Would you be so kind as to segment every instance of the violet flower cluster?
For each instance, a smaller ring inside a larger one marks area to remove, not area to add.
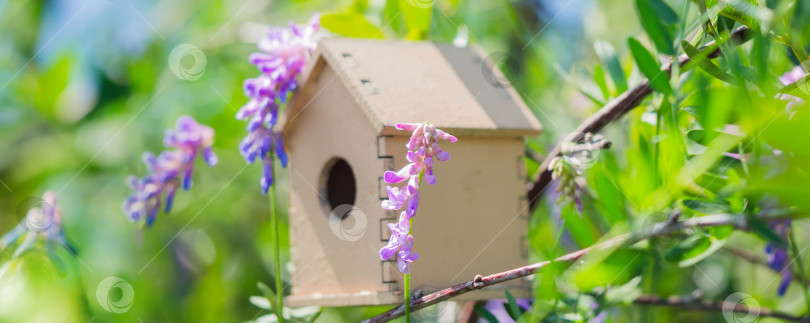
[[[429,123],[420,124],[403,123],[395,125],[398,130],[412,131],[412,135],[406,146],[409,150],[406,156],[409,163],[397,172],[386,171],[383,178],[386,183],[394,184],[403,182],[407,180],[407,184],[401,189],[387,185],[388,199],[382,202],[382,209],[394,211],[406,208],[400,214],[398,222],[387,224],[391,234],[388,244],[380,250],[380,255],[383,261],[397,255],[399,272],[409,273],[410,263],[419,258],[418,254],[412,252],[413,244],[413,237],[410,233],[411,229],[411,220],[415,216],[419,201],[420,195],[419,187],[423,176],[429,185],[436,185],[436,180],[433,170],[434,157],[440,161],[446,161],[450,159],[449,153],[440,149],[438,139],[451,142],[456,142],[457,138],[439,129]]]
[[[548,169],[552,174],[552,180],[560,179],[556,191],[560,195],[557,204],[567,204],[573,202],[579,213],[583,213],[583,208],[581,199],[582,191],[580,183],[577,180],[583,176],[583,170],[595,161],[601,148],[598,144],[605,141],[604,137],[598,134],[586,133],[581,143],[575,143],[567,142],[562,145],[562,151],[561,155],[553,158],[549,164]]]
[[[315,48],[314,34],[319,27],[319,16],[317,12],[305,26],[290,24],[290,28],[271,27],[266,38],[259,41],[258,47],[262,52],[250,54],[249,61],[263,73],[258,77],[245,80],[243,87],[246,95],[251,99],[236,113],[236,119],[248,121],[247,129],[248,134],[240,143],[240,152],[248,163],[253,163],[258,157],[263,162],[264,174],[259,182],[265,195],[273,183],[272,164],[272,151],[277,155],[283,167],[287,164],[288,158],[284,149],[282,134],[272,129],[277,122],[280,105],[285,104],[289,95],[297,86],[297,76],[302,73],[310,54]]]
[[[214,130],[207,126],[199,124],[190,116],[182,116],[177,120],[175,129],[167,130],[164,139],[164,145],[175,150],[163,151],[158,157],[148,151],[144,153],[142,158],[151,173],[143,178],[130,175],[127,179],[130,186],[134,191],[133,195],[126,199],[122,206],[123,211],[128,217],[131,222],[136,222],[145,217],[145,223],[147,227],[151,227],[163,203],[162,196],[165,192],[165,201],[164,212],[169,213],[177,189],[182,185],[184,190],[189,190],[192,184],[192,176],[195,158],[200,152],[207,165],[214,166],[217,162],[217,158],[211,149],[214,139]]]
[[[783,297],[792,279],[793,272],[792,267],[788,258],[788,253],[785,247],[772,243],[766,245],[765,251],[768,257],[767,262],[769,267],[780,272],[782,277],[782,279],[778,287],[777,294]],[[787,220],[778,220],[770,222],[770,227],[775,230],[776,233],[786,241],[791,222],[788,218]]]
[[[18,225],[0,238],[0,250],[4,249],[11,245],[16,243],[20,238],[24,237],[20,244],[14,252],[13,257],[17,257],[33,247],[39,237],[43,237],[49,251],[52,251],[54,245],[57,244],[62,246],[72,253],[76,253],[74,249],[68,242],[62,224],[62,212],[57,207],[57,195],[52,191],[46,191],[37,206],[30,209]]]

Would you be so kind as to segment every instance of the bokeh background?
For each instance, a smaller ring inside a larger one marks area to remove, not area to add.
[[[545,128],[542,136],[528,139],[527,175],[537,171],[537,158],[617,92],[614,85],[602,90],[591,75],[600,61],[594,47],[595,40],[612,44],[632,86],[641,79],[625,44],[628,36],[646,39],[632,1],[440,0],[427,10],[426,30],[413,30],[399,13],[406,1],[362,0],[352,1],[186,0],[168,1],[102,0],[0,0],[0,233],[12,230],[27,210],[27,202],[51,189],[58,194],[66,234],[77,255],[58,248],[51,253],[41,246],[17,258],[9,248],[0,252],[0,275],[7,284],[0,287],[0,322],[101,322],[242,322],[267,314],[248,300],[251,295],[260,295],[256,282],[272,283],[274,266],[281,265],[285,279],[289,277],[286,199],[280,198],[283,249],[282,264],[273,264],[268,199],[259,192],[260,166],[247,166],[237,149],[246,127],[233,116],[247,100],[242,91],[242,80],[259,74],[247,60],[266,25],[285,25],[290,21],[304,23],[314,12],[343,14],[363,19],[330,26],[333,32],[398,39],[424,39],[461,45],[475,44],[504,58],[497,62]],[[592,192],[583,215],[554,203],[558,196],[546,196],[529,229],[533,261],[590,245],[615,226],[623,225],[649,205],[647,195],[657,182],[642,179],[655,176],[641,144],[655,139],[655,127],[641,121],[651,109],[640,108],[604,132],[614,143],[587,172]],[[696,289],[713,298],[741,289],[758,298],[760,305],[793,311],[804,307],[800,288],[790,289],[786,297],[776,297],[774,285],[764,290],[757,288],[775,277],[770,270],[722,255],[705,260],[697,267],[680,268],[675,264],[652,265],[646,254],[638,251],[621,251],[595,268],[563,277],[584,292],[606,284],[621,285],[644,273],[651,275],[640,288],[664,295],[687,294]],[[143,151],[162,152],[162,136],[184,113],[217,130],[214,150],[220,161],[214,168],[197,163],[192,190],[178,192],[171,214],[160,214],[151,230],[129,222],[121,210],[121,202],[131,193],[124,180],[128,174],[144,175],[147,171],[140,158]],[[609,321],[717,321],[721,315],[690,314],[664,308],[630,308],[621,306],[609,316]],[[107,277],[118,276],[130,283],[136,295],[132,307],[120,315],[105,310],[98,301],[97,286]],[[320,321],[356,321],[384,311],[387,307],[325,309]],[[797,62],[774,47],[769,72],[775,76],[791,69]],[[766,242],[754,236],[734,236],[734,244],[759,253]],[[170,59],[173,50],[184,44],[197,54]],[[282,170],[277,183],[279,197],[286,197],[286,173]],[[567,226],[557,250],[555,241],[563,219]],[[675,0],[667,2],[678,11],[686,2]]]

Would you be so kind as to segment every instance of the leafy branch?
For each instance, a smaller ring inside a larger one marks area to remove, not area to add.
[[[700,228],[724,226],[731,226],[739,230],[750,231],[750,219],[740,214],[717,214],[691,218],[680,221],[678,219],[680,213],[676,211],[666,221],[658,223],[649,228],[644,228],[640,231],[622,234],[586,248],[561,256],[553,260],[548,260],[485,276],[477,275],[471,280],[410,300],[410,311],[414,312],[421,309],[469,292],[534,274],[550,264],[557,262],[571,262],[579,259],[595,250],[605,250],[620,246],[627,246],[646,239],[673,234],[692,228]],[[397,307],[379,315],[364,321],[368,323],[389,321],[405,315],[405,306],[403,304]],[[788,213],[774,213],[762,214],[753,218],[757,220],[766,221],[797,217],[799,215]],[[794,318],[797,322],[801,318]],[[723,308],[718,306],[717,311]]]
[[[626,91],[610,102],[593,115],[580,124],[577,128],[568,135],[549,152],[533,178],[533,182],[528,186],[528,194],[530,214],[534,211],[538,204],[539,198],[552,179],[552,174],[548,166],[554,158],[561,155],[563,151],[563,147],[566,143],[579,141],[587,133],[596,133],[613,121],[618,119],[637,106],[649,95],[653,93],[653,88],[650,80],[646,80],[635,87]],[[703,59],[712,59],[722,55],[718,42],[711,42],[701,49],[697,55],[681,55],[678,59],[678,65],[682,73],[686,68],[694,66],[689,62],[701,63]],[[752,38],[752,30],[747,27],[739,27],[729,37],[732,43],[738,45],[746,42]],[[670,63],[662,68],[659,74],[669,76],[674,66]]]

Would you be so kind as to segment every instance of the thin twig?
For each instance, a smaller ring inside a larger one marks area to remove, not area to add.
[[[650,228],[645,228],[638,232],[622,234],[595,245],[556,258],[553,262],[567,262],[577,260],[593,250],[604,250],[620,245],[629,245],[642,240],[654,237],[667,235],[685,230],[690,228],[724,226],[729,225],[741,230],[749,230],[748,223],[744,215],[722,214],[714,214],[705,216],[686,219],[682,221],[674,221],[668,220],[654,225]],[[410,309],[411,313],[426,307],[478,289],[531,275],[552,263],[552,261],[544,261],[486,276],[476,275],[472,280],[447,288],[438,291],[410,301]],[[385,322],[400,317],[404,315],[404,304],[384,313],[364,321],[368,323],[377,322]],[[793,214],[783,213],[773,213],[757,216],[761,220],[772,220],[797,217]]]
[[[551,181],[551,173],[548,169],[549,164],[553,158],[561,155],[563,143],[575,142],[582,138],[586,133],[596,133],[602,129],[611,122],[621,117],[629,111],[636,107],[649,95],[653,92],[648,80],[644,80],[641,84],[625,92],[610,102],[593,115],[587,119],[568,135],[548,153],[545,160],[538,169],[538,173],[533,176],[533,182],[527,187],[530,210],[530,214],[533,212],[542,193]],[[731,38],[734,44],[741,44],[748,41],[752,35],[752,31],[746,27],[740,27],[731,34]],[[706,57],[710,59],[721,56],[720,47],[714,42],[707,44],[701,51],[710,50]],[[691,61],[687,55],[681,55],[678,60],[679,67],[683,67]],[[662,67],[662,73],[669,75],[672,69],[672,63]]]
[[[749,307],[743,304],[721,301],[716,301],[701,299],[696,299],[689,297],[679,297],[675,296],[666,298],[662,298],[656,295],[642,295],[632,302],[637,305],[658,306],[674,307],[686,311],[698,311],[711,312],[724,311],[749,314],[757,317],[771,317],[793,322],[810,322],[810,319],[795,316],[780,312],[777,312],[771,309],[762,307]]]

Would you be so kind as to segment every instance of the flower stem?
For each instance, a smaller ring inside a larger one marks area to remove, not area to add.
[[[410,323],[410,273],[409,275],[410,268],[410,264],[407,265],[408,273],[404,273],[404,297],[405,313],[405,317],[406,323]],[[417,176],[417,186],[420,186],[423,177],[424,171],[423,169]],[[409,227],[410,228],[408,234],[411,235],[413,231],[413,218],[409,219],[410,224]],[[415,216],[415,213],[412,215]]]
[[[405,317],[406,323],[410,323],[410,275],[408,274],[404,274],[404,295],[405,313]]]
[[[281,266],[280,255],[281,249],[280,245],[279,226],[278,216],[276,210],[276,185],[271,185],[269,191],[271,223],[272,223],[273,234],[274,262],[274,270],[276,294],[276,299],[277,301],[275,307],[278,321],[282,323],[284,322],[283,311],[283,298],[284,293],[281,276]],[[275,177],[274,164],[275,155],[272,150],[269,155],[271,160],[270,167],[271,172]]]

